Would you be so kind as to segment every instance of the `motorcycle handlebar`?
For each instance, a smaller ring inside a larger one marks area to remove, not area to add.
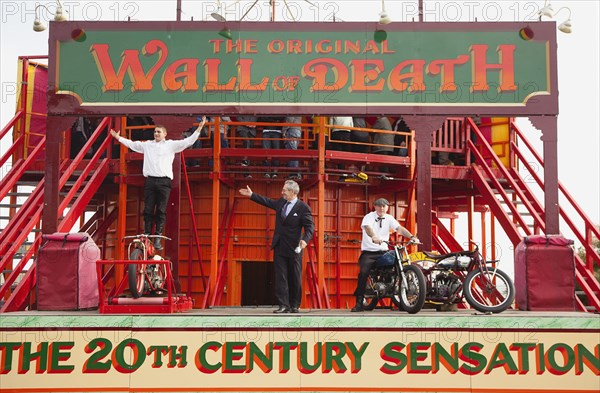
[[[398,241],[394,241],[388,240],[389,241],[383,240],[382,239],[382,243],[385,243],[389,245],[389,246],[402,245],[418,245],[423,244],[417,239],[412,239],[407,242]]]
[[[162,235],[152,235],[138,234],[140,235],[136,235],[124,236],[123,239],[132,239],[146,237],[150,239],[153,238],[159,238],[168,240],[172,240],[172,239],[166,236]]]

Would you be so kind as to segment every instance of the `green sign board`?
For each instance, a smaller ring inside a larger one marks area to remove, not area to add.
[[[100,23],[84,25],[74,22],[52,24],[57,30],[50,40],[54,46],[55,94],[74,96],[82,108],[136,107],[184,108],[244,107],[246,111],[267,111],[271,108],[297,107],[306,109],[307,114],[327,108],[334,112],[355,112],[365,107],[388,108],[393,111],[416,107],[449,108],[479,107],[524,108],[532,98],[551,94],[550,47],[547,40],[523,39],[517,24],[422,23],[416,24],[387,25],[385,31],[364,23],[238,23],[231,25],[213,22],[194,22]]]

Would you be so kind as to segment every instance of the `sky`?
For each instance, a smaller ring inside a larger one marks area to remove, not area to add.
[[[599,36],[600,2],[596,0],[549,1],[557,13],[554,19],[560,24],[570,16],[574,28],[571,34],[557,32],[558,50],[559,116],[558,121],[559,179],[594,223],[600,223],[600,160],[599,105],[600,85]],[[42,22],[51,19],[56,6],[56,1],[0,0],[0,74],[2,95],[0,117],[2,128],[15,113],[17,66],[18,55],[47,55],[48,30],[40,33],[32,31],[36,3],[48,6],[39,8]],[[485,22],[538,20],[537,11],[544,6],[544,1],[520,1],[508,0],[486,1],[435,1],[423,0],[424,22],[487,21]],[[77,1],[62,0],[62,4],[69,14],[69,19],[90,21],[159,20],[176,20],[176,0],[151,1],[123,1],[111,0]],[[279,0],[276,4],[275,21],[290,20],[289,11],[299,21],[377,21],[383,4],[380,0],[311,1],[312,5],[305,0],[288,0],[289,9]],[[217,10],[218,3],[214,1],[182,0],[182,20],[210,20],[210,13]],[[417,20],[417,1],[385,0],[385,8],[391,19],[399,22]],[[229,20],[238,20],[254,0],[222,1],[221,13]],[[258,0],[257,4],[244,20],[268,21],[270,17],[269,0]],[[517,119],[520,127],[541,154],[540,131],[533,128],[527,119]],[[9,143],[5,138],[0,147],[3,152]]]

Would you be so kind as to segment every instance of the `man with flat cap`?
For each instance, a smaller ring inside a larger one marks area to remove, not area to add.
[[[392,230],[407,238],[416,238],[391,215],[387,213],[389,206],[389,202],[384,198],[379,198],[373,202],[375,210],[364,216],[361,226],[362,230],[361,254],[359,258],[359,262],[360,270],[356,289],[354,293],[356,297],[356,305],[350,310],[353,312],[360,312],[364,311],[363,304],[367,279],[371,268],[378,257],[384,254],[388,251],[388,245],[382,241],[388,241]]]

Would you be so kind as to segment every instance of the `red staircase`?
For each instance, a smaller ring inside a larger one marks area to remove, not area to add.
[[[0,290],[0,298],[3,302],[0,312],[24,310],[34,302],[31,296],[35,287],[36,278],[34,257],[41,243],[41,233],[33,230],[41,227],[40,223],[43,209],[44,178],[42,177],[34,187],[28,198],[19,206],[12,206],[18,209],[0,233],[0,269],[4,277]],[[72,161],[65,160],[62,164],[60,170],[59,190],[65,193],[57,212],[68,212],[59,219],[58,231],[69,232],[87,209],[90,202],[109,172],[111,138],[107,135],[112,123],[109,118],[105,118],[99,125],[84,147]],[[17,160],[17,169],[0,181],[1,201],[10,190],[18,190],[20,181],[27,175],[27,170],[40,152],[44,151],[46,138],[42,138],[26,160]],[[85,154],[92,149],[92,145],[102,134],[103,142],[90,160],[83,161]],[[34,240],[30,245],[26,244],[27,240],[31,233],[34,233]],[[26,247],[26,252],[19,258],[18,251]],[[18,152],[18,147],[9,151]],[[75,182],[68,182],[72,178],[76,178]],[[86,226],[91,226],[91,222],[87,222]],[[18,138],[16,143],[20,143],[21,138]]]
[[[543,200],[544,185],[538,170],[544,168],[544,162],[512,120],[510,124],[511,136],[510,149],[514,162],[509,169],[505,167],[477,127],[470,118],[465,125],[472,130],[480,143],[476,146],[472,140],[468,140],[468,151],[475,156],[475,162],[472,168],[472,177],[474,184],[495,216],[501,224],[515,247],[524,237],[534,234],[545,233],[544,207],[535,194],[542,195]],[[585,262],[575,253],[576,279],[579,289],[577,299],[580,311],[600,311],[600,284],[594,276],[594,269],[600,268],[600,257],[592,245],[594,238],[600,239],[600,232],[570,194],[566,190],[559,182],[559,191],[568,204],[560,208],[561,227],[567,226],[584,248],[586,257]],[[533,183],[524,179],[534,179],[538,189],[534,192],[529,185]],[[537,162],[533,164],[524,158],[529,155],[533,156]],[[574,212],[574,217],[567,214],[565,207]],[[490,157],[492,165],[488,164]],[[578,226],[576,222],[583,223]]]

